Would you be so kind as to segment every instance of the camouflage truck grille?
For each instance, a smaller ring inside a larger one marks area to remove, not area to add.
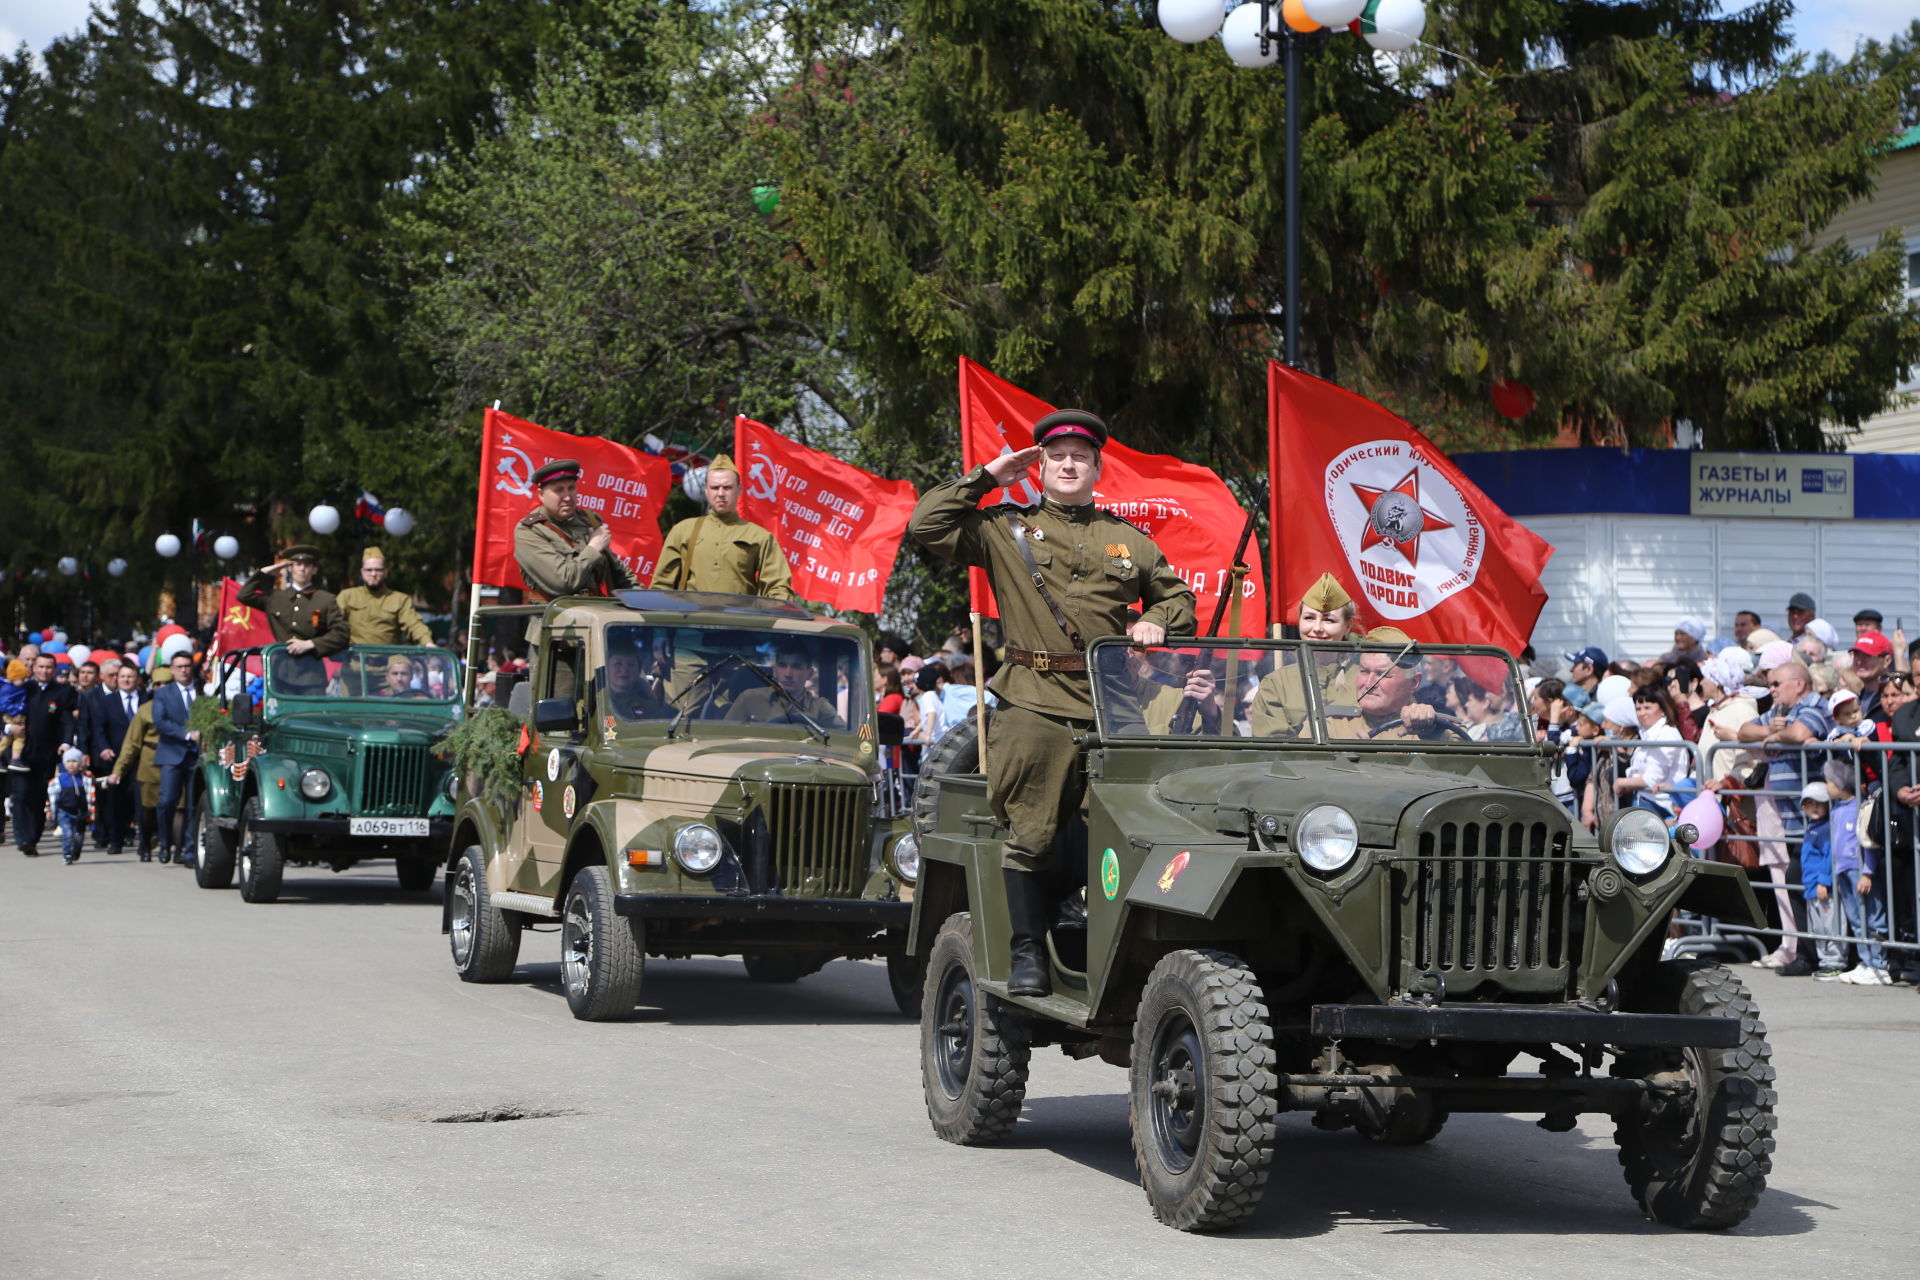
[[[422,746],[373,744],[363,746],[360,755],[358,812],[370,816],[417,816],[424,811],[428,798],[426,794],[428,765],[426,748]]]
[[[771,884],[755,885],[755,889],[774,889],[793,897],[858,897],[866,882],[867,840],[873,798],[866,787],[770,783],[764,800]]]
[[[1445,823],[1419,834],[1418,859],[1401,865],[1399,894],[1407,980],[1436,972],[1454,992],[1524,974],[1537,978],[1566,974],[1570,962],[1568,916],[1578,865],[1568,860],[1567,836],[1543,823]]]

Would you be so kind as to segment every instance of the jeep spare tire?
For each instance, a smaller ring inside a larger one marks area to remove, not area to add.
[[[923,749],[910,809],[912,829],[923,840],[934,831],[938,810],[940,786],[945,775],[979,774],[980,770],[979,716],[970,709],[965,719],[949,729],[929,747]],[[992,712],[988,711],[985,718],[990,721]]]

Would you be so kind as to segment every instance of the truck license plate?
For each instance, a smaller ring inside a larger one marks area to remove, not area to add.
[[[350,834],[357,836],[396,837],[423,837],[429,835],[429,821],[424,818],[399,818],[351,817],[350,822]]]

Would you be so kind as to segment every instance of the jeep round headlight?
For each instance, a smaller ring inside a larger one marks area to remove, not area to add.
[[[308,769],[301,775],[300,789],[303,796],[312,801],[318,801],[325,798],[331,793],[332,783],[329,775],[323,769]]]
[[[889,856],[894,872],[898,879],[909,884],[917,883],[920,861],[917,836],[910,832],[899,837],[892,845]]]
[[[1302,813],[1295,823],[1292,836],[1293,847],[1311,867],[1324,872],[1338,871],[1352,861],[1358,849],[1357,825],[1352,815],[1341,807],[1331,804],[1319,804]]]
[[[683,828],[676,834],[673,846],[674,857],[688,873],[703,876],[712,873],[722,860],[726,846],[719,832],[709,825],[694,824]]]
[[[1668,857],[1670,850],[1669,835],[1664,822],[1648,809],[1628,808],[1617,811],[1609,821],[1603,842],[1618,865],[1631,875],[1647,875],[1659,869]]]

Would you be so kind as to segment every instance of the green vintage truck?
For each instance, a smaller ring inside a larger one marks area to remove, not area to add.
[[[496,983],[512,976],[526,927],[557,921],[566,996],[574,1016],[591,1021],[628,1016],[638,1000],[647,957],[741,956],[750,979],[776,983],[796,981],[836,958],[886,957],[893,994],[904,1010],[917,1009],[918,975],[903,953],[916,865],[895,855],[912,847],[904,820],[877,808],[878,756],[869,647],[861,630],[780,602],[714,593],[642,590],[480,610],[474,644],[491,623],[537,621],[531,671],[507,699],[526,736],[506,795],[471,783],[452,835],[443,926],[460,979]]]
[[[1622,809],[1591,836],[1554,800],[1512,660],[1498,650],[1442,646],[1199,642],[1147,650],[1102,640],[1088,651],[1098,721],[1088,740],[1090,788],[1084,826],[1062,836],[1056,897],[1066,905],[1047,935],[1052,995],[1008,995],[1009,926],[997,825],[978,773],[922,774],[920,873],[911,938],[926,963],[921,1064],[926,1105],[937,1136],[967,1145],[1005,1140],[1021,1112],[1031,1050],[1043,1044],[1128,1067],[1135,1162],[1155,1216],[1184,1231],[1230,1228],[1255,1211],[1275,1153],[1278,1115],[1292,1110],[1387,1145],[1430,1141],[1455,1112],[1535,1113],[1546,1130],[1571,1130],[1579,1114],[1609,1115],[1629,1188],[1648,1216],[1679,1227],[1721,1229],[1744,1220],[1764,1186],[1773,1146],[1773,1066],[1755,1003],[1734,974],[1706,962],[1663,960],[1668,918],[1677,907],[1759,925],[1759,907],[1739,868],[1689,857],[1691,833],[1644,809]],[[1421,701],[1423,659],[1446,673],[1455,699]],[[1187,678],[1203,667],[1215,694],[1190,697]]]
[[[238,876],[242,899],[255,904],[278,899],[287,868],[327,866],[337,873],[368,860],[393,859],[400,887],[421,893],[433,887],[452,826],[454,806],[446,763],[434,752],[435,743],[461,715],[459,662],[444,650],[412,646],[356,646],[329,657],[295,656],[278,644],[223,654],[217,675],[218,706],[203,741],[197,806],[196,877],[201,888],[229,888]]]

